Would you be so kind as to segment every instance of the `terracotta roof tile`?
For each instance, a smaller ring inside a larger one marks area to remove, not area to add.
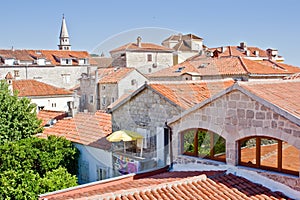
[[[69,58],[73,59],[73,61],[72,65],[78,65],[78,61],[77,60],[81,58],[88,58],[89,60],[90,65],[97,65],[97,62],[91,57],[87,51],[73,51],[53,50],[25,50],[27,49],[21,50],[6,50],[2,49],[1,51],[0,49],[0,57],[7,58],[11,58],[22,61],[29,61],[32,63],[29,65],[38,65],[32,62],[38,58],[45,58],[46,60],[51,62],[51,65],[55,65],[56,66],[60,65],[60,61],[55,58]]]
[[[190,172],[167,172],[155,175],[145,177],[137,178],[132,177],[122,178],[113,181],[101,182],[90,185],[82,186],[73,190],[58,192],[55,194],[45,195],[39,198],[41,199],[46,198],[50,200],[54,199],[58,200],[63,199],[81,199],[85,198],[92,199],[111,199],[115,200],[120,199],[139,199],[143,200],[156,199],[168,200],[173,199],[220,199],[289,199],[283,194],[273,192],[267,188],[261,185],[253,183],[246,179],[232,174],[226,174],[222,171],[208,172],[198,172],[192,171]]]
[[[109,67],[111,68],[102,68],[98,69],[98,73],[99,81],[98,83],[104,84],[105,83],[117,83],[125,77],[126,75],[135,70],[135,68],[129,68],[125,67],[117,68]]]
[[[277,106],[295,116],[299,118],[300,118],[300,100],[299,95],[300,81],[298,80],[281,80],[283,81],[269,82],[247,82],[239,83],[241,87],[242,87],[261,98]]]
[[[112,132],[111,119],[111,115],[100,111],[98,111],[94,114],[88,113],[78,113],[72,118],[66,118],[62,120],[59,120],[56,124],[49,128],[45,128],[43,133],[41,137],[45,137],[49,135],[54,135],[64,137],[69,140],[73,142],[94,147],[103,149],[105,150],[110,149],[111,143],[108,142],[105,137]]]
[[[41,82],[34,80],[12,80],[13,90],[15,90],[19,91],[18,96],[21,97],[39,96],[43,96],[62,95],[66,95],[70,96],[74,93],[70,91],[62,88],[58,88],[54,86]]]
[[[211,81],[187,82],[181,83],[183,82],[171,83],[153,83],[149,84],[149,86],[174,103],[184,109],[187,109],[207,99],[221,91],[233,85],[233,80],[226,80],[222,81]]]
[[[44,126],[49,120],[53,119],[60,120],[67,116],[67,114],[65,112],[61,111],[54,111],[46,110],[42,110],[40,111],[39,111],[37,115],[40,120],[41,118],[42,122],[42,126]]]
[[[168,68],[163,69],[159,71],[148,75],[150,77],[176,77],[181,76],[186,73],[189,73],[201,76],[206,76],[215,75],[213,76],[221,75],[219,76],[228,75],[240,75],[263,74],[267,75],[272,74],[280,74],[284,75],[289,74],[300,72],[300,68],[293,66],[268,60],[258,61],[253,61],[245,58],[239,57],[231,57],[209,58],[205,58],[198,56],[185,61],[181,63]]]
[[[120,51],[163,51],[172,52],[173,50],[163,46],[158,45],[151,43],[141,43],[141,47],[137,47],[139,46],[135,43],[129,43],[110,51],[110,53],[112,53]]]

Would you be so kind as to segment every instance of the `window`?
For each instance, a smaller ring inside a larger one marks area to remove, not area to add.
[[[103,96],[102,99],[102,105],[105,106],[106,104],[106,96]]]
[[[283,141],[277,139],[266,137],[251,137],[243,139],[238,142],[239,148],[239,164],[242,165],[251,167],[264,169],[286,173],[292,174],[299,175],[300,162],[299,159],[299,150],[293,146]]]
[[[115,100],[115,98],[113,96],[111,99],[112,104]]]
[[[152,71],[152,69],[150,67],[148,70],[148,73],[151,73]]]
[[[183,147],[183,154],[193,156],[202,157],[225,162],[226,158],[226,142],[224,138],[214,133],[210,132],[206,130],[198,129],[193,129],[185,131],[182,135]]]
[[[147,54],[147,61],[150,62],[152,61],[152,54]]]
[[[52,103],[52,106],[53,108],[56,107],[56,103]]]
[[[97,166],[97,180],[100,181],[98,180],[103,180],[107,178],[107,174],[106,170],[102,168],[99,166]]]
[[[14,70],[14,77],[19,77],[19,70]]]
[[[85,161],[81,161],[80,163],[79,161],[79,181],[81,184],[86,183],[90,182],[89,181],[89,162]]]
[[[90,95],[90,100],[89,101],[92,105],[93,101],[93,95]]]
[[[104,89],[106,88],[104,84],[102,87],[102,90],[106,90]]]
[[[133,86],[136,85],[137,82],[136,79],[132,79],[131,82],[132,87]]]
[[[70,74],[61,74],[61,75],[63,79],[63,83],[66,84],[70,83]]]

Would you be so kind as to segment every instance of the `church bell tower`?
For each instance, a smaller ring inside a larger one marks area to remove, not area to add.
[[[60,34],[59,41],[60,39],[60,44],[58,46],[60,51],[61,50],[71,50],[71,46],[69,40],[69,36],[67,28],[66,21],[64,15],[63,15]]]

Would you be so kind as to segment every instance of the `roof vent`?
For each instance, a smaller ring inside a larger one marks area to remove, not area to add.
[[[240,48],[244,50],[247,50],[247,46],[246,42],[241,42],[240,44]]]
[[[181,66],[183,67],[179,67],[175,72],[182,72],[183,69],[185,69],[185,66]]]
[[[141,47],[141,39],[142,39],[139,35],[137,38],[137,46],[140,47]]]
[[[208,63],[203,63],[197,68],[204,68],[208,66],[210,64]]]

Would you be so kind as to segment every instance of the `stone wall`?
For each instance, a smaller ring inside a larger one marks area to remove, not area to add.
[[[82,73],[86,73],[87,71],[87,67],[91,67],[91,70],[96,70],[97,66],[40,66],[36,67],[28,66],[29,67],[23,66],[18,66],[14,67],[8,66],[1,66],[0,71],[0,78],[4,80],[6,73],[11,72],[13,76],[15,70],[19,71],[19,75],[18,79],[33,79],[52,85],[57,87],[70,89],[79,84],[79,80],[78,80],[81,76]],[[69,78],[65,77],[69,75]],[[69,82],[67,80],[68,78]]]
[[[145,88],[145,89],[118,108],[112,112],[113,131],[124,129],[130,130],[138,132],[138,129],[146,129],[150,134],[150,138],[152,146],[155,151],[157,129],[164,127],[165,121],[181,113],[181,109],[175,106],[149,88]]]
[[[260,103],[252,99],[248,96],[238,91],[234,91],[225,95],[224,95],[217,99],[190,113],[179,120],[169,125],[173,128],[174,138],[173,142],[174,156],[182,155],[181,140],[180,134],[185,130],[192,128],[200,128],[209,130],[216,133],[226,139],[226,160],[227,164],[234,165],[238,165],[238,157],[237,140],[251,136],[267,136],[279,139],[287,142],[300,150],[300,127],[287,119],[284,112],[280,113],[277,113]]]

